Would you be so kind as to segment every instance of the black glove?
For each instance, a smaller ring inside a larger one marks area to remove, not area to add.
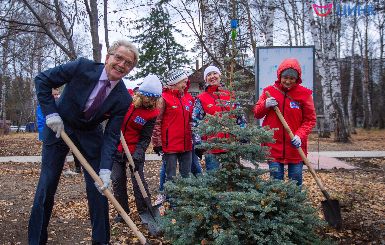
[[[163,146],[156,146],[158,147],[154,147],[153,150],[158,156],[161,156],[163,154],[162,147]]]
[[[199,159],[202,159],[202,157],[205,151],[204,149],[195,148],[195,153],[198,158],[199,156]]]
[[[138,163],[146,161],[145,160],[145,154],[144,152],[140,150],[136,150],[134,154],[132,156],[133,160],[136,164],[137,161]]]
[[[137,161],[136,162],[134,158],[133,161],[134,159],[134,167],[133,169],[131,165],[129,165],[129,167],[132,175],[134,172],[135,172],[139,171],[139,167],[142,163]]]

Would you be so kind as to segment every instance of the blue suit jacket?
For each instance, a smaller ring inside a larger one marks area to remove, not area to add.
[[[80,58],[76,60],[53,68],[40,73],[35,79],[35,83],[38,101],[45,116],[54,113],[59,113],[64,123],[66,132],[70,135],[74,135],[77,142],[86,158],[101,158],[100,168],[112,169],[112,155],[114,154],[120,138],[120,128],[126,113],[132,101],[132,99],[122,81],[118,82],[93,118],[86,120],[83,112],[89,96],[98,82],[104,67],[104,64],[91,61],[84,58]],[[52,144],[62,140],[56,138],[54,132],[46,126],[43,132],[43,140],[44,144]],[[56,104],[50,89],[59,87],[65,84],[65,87]],[[109,119],[103,135],[101,124],[105,119]]]

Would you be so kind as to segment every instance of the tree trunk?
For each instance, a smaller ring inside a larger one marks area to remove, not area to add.
[[[93,55],[93,59],[96,63],[101,61],[101,50],[99,41],[98,24],[98,15],[97,0],[90,0],[90,3],[88,3],[88,0],[85,0],[84,2],[88,15],[90,22],[90,29],[92,44]]]
[[[363,107],[364,117],[364,121],[363,128],[368,129],[372,128],[372,113],[370,100],[369,85],[369,72],[368,41],[368,18],[366,15],[365,20],[365,30],[364,43],[365,41],[364,48],[364,60],[363,58],[364,66],[364,77],[362,85]]]
[[[325,65],[329,65],[329,74],[328,78],[330,81],[330,89],[332,101],[333,108],[333,112],[332,117],[334,120],[335,126],[334,130],[335,134],[335,142],[349,142],[349,133],[347,129],[347,124],[345,118],[346,113],[345,113],[342,101],[341,84],[340,74],[337,59],[338,55],[338,51],[336,43],[336,34],[338,31],[338,26],[337,21],[331,18],[327,18],[326,23],[326,38],[325,40],[327,49],[324,50],[327,52],[327,57]]]
[[[298,23],[299,19],[297,13],[297,9],[296,2],[292,0],[289,1],[292,9],[293,17],[292,19],[293,21],[294,36],[295,44],[297,47],[299,43],[298,38],[299,38],[298,31]]]
[[[0,76],[1,80],[1,114],[3,121],[3,127],[2,125],[3,131],[2,130],[3,134],[7,131],[5,130],[7,117],[6,112],[6,100],[7,86],[6,82],[7,70],[8,61],[7,60],[7,54],[6,50],[8,50],[8,44],[9,40],[7,36],[2,44],[2,49],[3,53],[2,58],[2,63]]]
[[[251,17],[249,2],[247,1],[246,0],[244,5],[247,13],[247,17],[248,29],[250,36],[250,40],[252,48],[253,54],[255,57],[256,53],[256,42],[255,42],[253,29]]]
[[[316,59],[315,59],[317,70],[318,68],[319,75],[321,79],[322,89],[323,108],[324,114],[324,124],[323,131],[320,132],[320,137],[330,137],[331,113],[333,109],[332,104],[330,88],[330,83],[328,79],[327,72],[324,65],[325,64],[324,57],[320,40],[320,28],[317,27],[317,24],[314,18],[311,5],[308,3],[306,8],[309,17],[310,27],[311,32],[315,47],[315,51]]]
[[[304,46],[306,45],[305,34],[305,12],[306,14],[305,8],[306,8],[305,4],[305,0],[301,0],[302,8],[302,16],[301,23],[302,39],[302,45]]]
[[[105,38],[106,48],[108,50],[110,45],[109,44],[108,26],[108,15],[107,11],[108,7],[108,0],[104,0],[104,5],[103,3],[104,11],[104,34]]]
[[[356,16],[354,16],[353,23],[352,37],[351,50],[351,57],[350,64],[351,62],[350,69],[350,79],[348,93],[348,113],[349,125],[349,129],[351,133],[356,133],[354,121],[353,108],[353,98],[354,80],[355,63],[355,42],[356,32],[357,20]]]
[[[267,16],[266,35],[266,46],[273,46],[274,42],[274,19],[275,5],[275,1],[273,0],[269,0],[268,3]]]
[[[285,8],[283,9],[285,18],[284,17],[287,26],[288,40],[289,46],[293,46],[292,43],[292,37],[291,33],[290,22],[286,9]]]
[[[380,36],[380,57],[379,72],[378,77],[380,81],[379,82],[379,90],[380,96],[379,101],[381,106],[378,106],[379,125],[378,125],[380,129],[384,129],[385,127],[385,112],[382,107],[385,103],[385,78],[383,68],[383,63],[384,43],[384,21],[385,23],[384,19],[381,23],[380,21],[378,28]]]

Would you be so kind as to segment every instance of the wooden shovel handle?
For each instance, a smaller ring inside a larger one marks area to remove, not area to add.
[[[131,155],[128,147],[122,132],[120,131],[121,136],[120,137],[120,138],[123,148],[128,160],[128,164],[130,165],[133,170],[135,169],[135,165],[133,159]],[[145,200],[148,196],[148,195],[145,189],[142,181],[139,175],[138,171],[134,171],[134,175],[135,178],[140,190],[143,197]]]
[[[326,190],[320,178],[319,178],[311,164],[307,158],[301,147],[297,148],[297,149],[303,161],[310,171],[310,172],[324,195],[326,199],[330,199],[330,196]],[[291,140],[294,138],[294,134],[292,132],[290,128],[279,109],[276,105],[273,108],[286,131],[287,131],[289,135]],[[266,91],[265,95],[269,98],[271,97],[270,92]]]
[[[98,185],[101,186],[103,185],[103,181],[100,178],[75,145],[66,133],[65,133],[63,129],[61,132],[61,136],[63,140],[68,146],[72,151],[73,153],[78,159],[82,165]],[[138,238],[140,240],[141,244],[146,244],[146,239],[143,235],[138,229],[137,227],[130,218],[119,203],[115,198],[109,189],[104,189],[103,193],[113,205],[134,233]]]

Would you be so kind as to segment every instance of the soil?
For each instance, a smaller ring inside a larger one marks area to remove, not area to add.
[[[360,168],[353,170],[323,170],[318,172],[326,187],[333,198],[339,200],[342,209],[343,227],[340,231],[327,227],[319,231],[321,236],[330,238],[340,244],[385,244],[385,158],[354,158],[348,159],[341,159]],[[27,244],[28,221],[41,165],[37,163],[19,163],[9,162],[0,164],[0,188],[2,192],[0,199],[0,244]],[[49,244],[91,244],[91,232],[83,176],[79,174],[72,177],[62,177],[56,194],[55,204],[49,228]],[[385,150],[385,131],[375,130],[369,131],[359,130],[357,135],[353,135],[351,143],[346,144],[336,143],[329,139],[320,139],[320,149],[325,150]],[[40,155],[41,145],[37,140],[37,134],[16,134],[0,137],[0,156],[25,155]],[[113,222],[116,212],[111,204],[110,214],[111,222],[111,244],[139,244],[138,240],[130,230],[127,225]],[[308,193],[309,200],[318,211],[320,217],[322,218],[321,203],[324,199],[315,182],[309,173],[305,170],[304,177],[304,187]],[[154,200],[157,192],[159,177],[158,177],[161,161],[146,162],[145,174]],[[130,195],[131,218],[152,244],[165,244],[162,238],[150,237],[140,223],[132,195]],[[312,135],[310,139],[310,150],[315,151],[318,147],[317,135]],[[132,193],[132,188],[130,183],[128,192]]]

